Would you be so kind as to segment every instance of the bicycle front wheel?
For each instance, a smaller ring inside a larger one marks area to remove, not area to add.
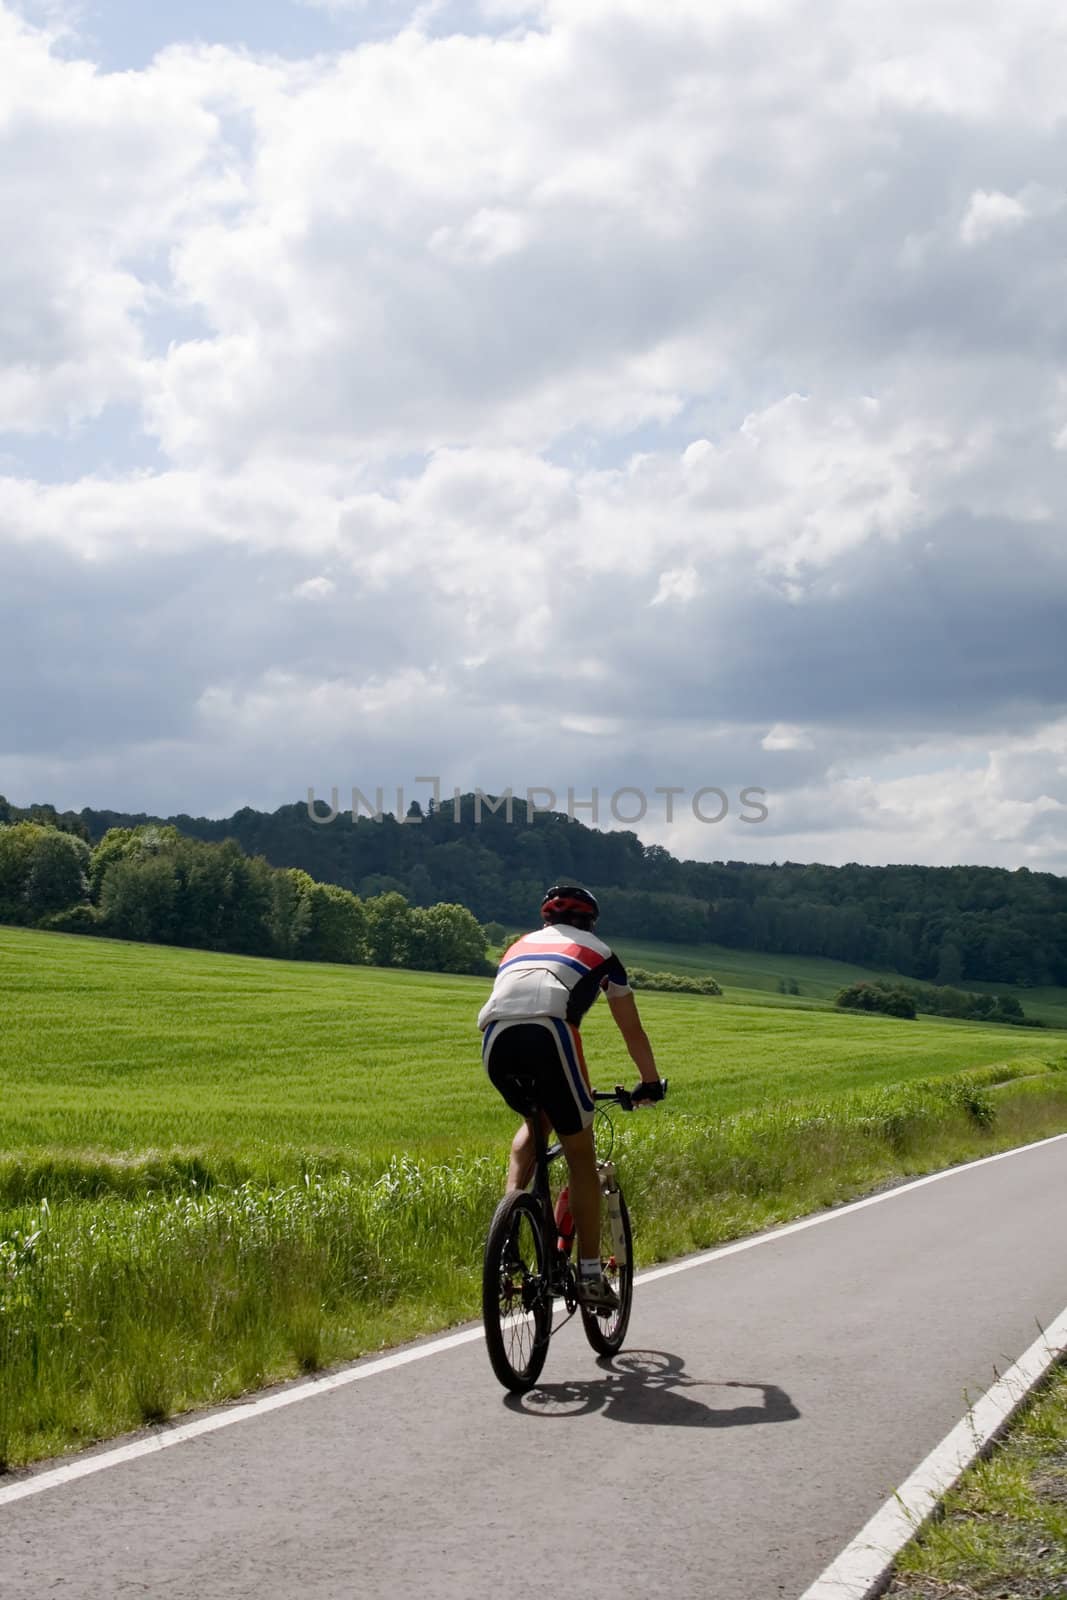
[[[552,1302],[548,1280],[547,1255],[540,1209],[528,1193],[511,1192],[499,1203],[490,1226],[483,1264],[483,1318],[488,1352],[493,1369],[500,1382],[513,1393],[524,1393],[533,1387],[545,1363],[551,1330]]]
[[[619,1224],[621,1237],[617,1240],[613,1236],[612,1225],[606,1200],[601,1201],[601,1257],[604,1273],[619,1300],[619,1310],[604,1318],[582,1308],[583,1326],[588,1342],[599,1355],[613,1355],[621,1349],[627,1330],[631,1311],[633,1288],[633,1244],[631,1224],[625,1200],[619,1190]]]

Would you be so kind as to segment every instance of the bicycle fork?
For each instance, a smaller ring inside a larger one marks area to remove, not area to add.
[[[622,1220],[622,1204],[613,1161],[605,1160],[598,1163],[598,1171],[604,1202],[607,1208],[612,1240],[614,1260],[617,1266],[626,1266],[628,1262],[625,1233]]]

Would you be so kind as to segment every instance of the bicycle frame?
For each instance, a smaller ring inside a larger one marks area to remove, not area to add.
[[[535,1161],[534,1174],[529,1190],[540,1208],[548,1268],[548,1293],[564,1299],[569,1314],[573,1314],[577,1304],[574,1267],[568,1255],[559,1248],[556,1224],[549,1177],[549,1165],[563,1154],[562,1144],[556,1142],[548,1146],[539,1110],[532,1119],[535,1143]]]
[[[564,1299],[569,1317],[573,1315],[577,1307],[576,1271],[570,1255],[559,1248],[558,1237],[549,1177],[549,1166],[564,1153],[559,1141],[549,1145],[545,1135],[541,1112],[536,1107],[530,1118],[535,1141],[535,1159],[534,1172],[528,1190],[540,1209],[548,1266],[548,1294]],[[614,1104],[625,1110],[633,1110],[631,1094],[620,1086],[613,1091],[592,1091],[594,1101],[599,1104]]]

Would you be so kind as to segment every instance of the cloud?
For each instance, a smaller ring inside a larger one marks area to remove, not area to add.
[[[828,8],[815,31],[800,0],[652,8],[609,0],[366,10],[385,38],[301,60],[175,42],[142,71],[104,74],[0,3],[0,54],[9,108],[0,124],[4,249],[0,254],[0,525],[5,577],[0,658],[26,687],[0,721],[5,790],[66,802],[213,810],[289,799],[312,782],[400,782],[416,768],[490,786],[763,785],[775,798],[767,824],[678,827],[664,842],[703,854],[874,853],[1066,860],[1059,732],[1067,708],[1063,338],[1062,66],[1067,29],[1039,6]],[[132,417],[97,471],[37,482],[20,441],[64,443]]]
[[[998,192],[990,193],[980,190],[972,195],[960,227],[960,235],[963,242],[969,245],[980,242],[1001,232],[1019,227],[1028,219],[1029,214],[1026,206],[1018,199]]]
[[[768,751],[795,750],[806,750],[814,748],[814,742],[810,734],[803,729],[786,724],[779,723],[770,729],[760,742],[762,749]]]
[[[661,574],[656,592],[649,604],[653,606],[661,605],[670,601],[675,601],[683,605],[693,600],[699,592],[700,580],[694,567],[668,569]]]
[[[336,585],[333,580],[323,576],[317,576],[305,580],[297,585],[292,592],[297,598],[314,600],[326,598],[336,592]]]

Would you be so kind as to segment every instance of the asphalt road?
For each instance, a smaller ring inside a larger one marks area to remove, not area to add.
[[[877,1205],[831,1214],[826,1222],[649,1282],[637,1289],[628,1350],[611,1367],[597,1363],[574,1322],[554,1340],[540,1388],[521,1401],[507,1398],[494,1379],[480,1340],[0,1507],[0,1592],[6,1600],[113,1600],[129,1596],[198,1600],[341,1600],[350,1596],[496,1599],[506,1593],[573,1590],[625,1600],[795,1600],[995,1378],[1021,1354],[1067,1303],[1067,1141],[1057,1141],[890,1195]]]

